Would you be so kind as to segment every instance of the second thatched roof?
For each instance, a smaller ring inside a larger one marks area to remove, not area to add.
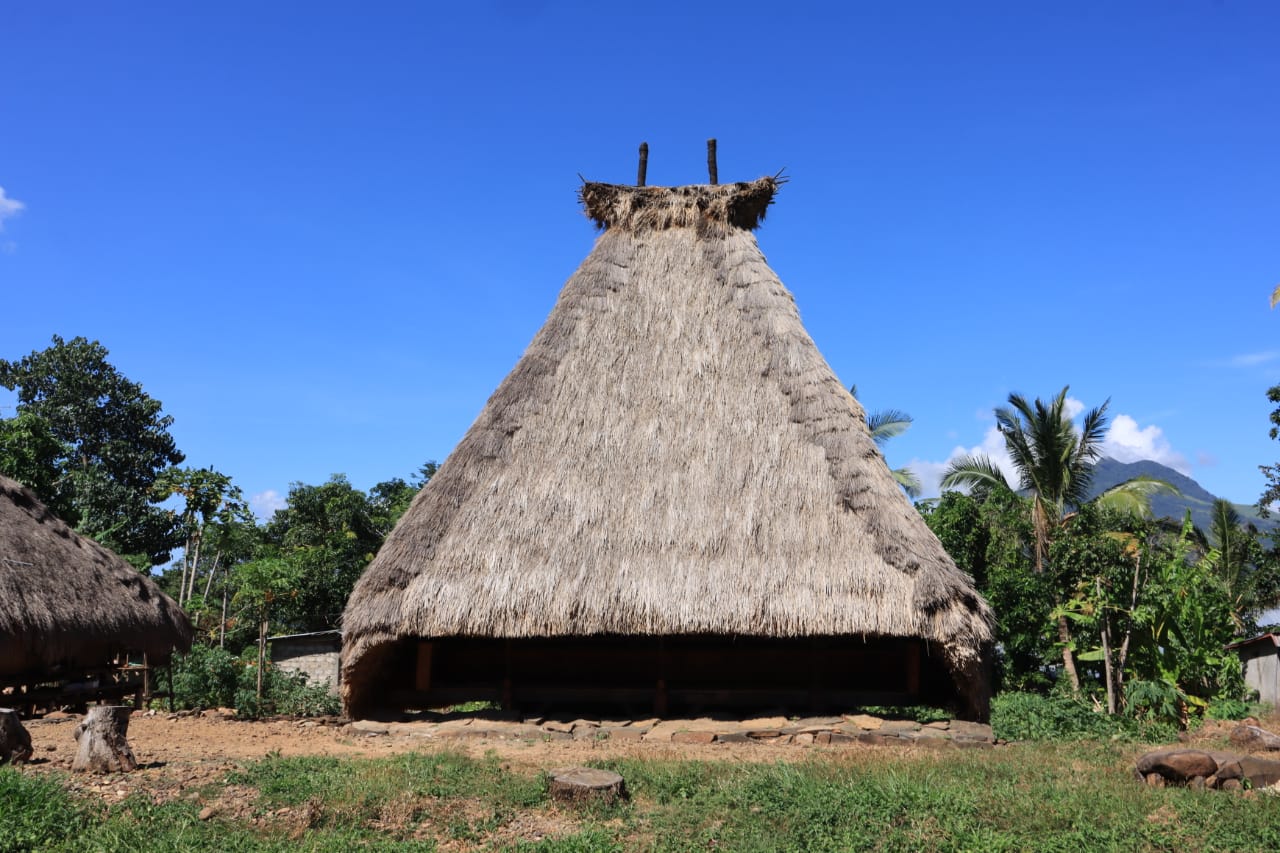
[[[165,663],[174,649],[188,650],[192,637],[192,628],[183,610],[152,581],[109,550],[76,532],[52,514],[27,487],[0,475],[0,676],[56,671],[60,669],[104,665],[113,653],[125,651],[146,652],[151,663]]]
[[[767,177],[752,183],[668,188],[586,184],[581,191],[589,216],[606,231],[564,288],[547,321],[445,464],[416,499],[356,586],[344,617],[344,672],[348,701],[372,687],[361,667],[365,655],[400,638],[457,636],[520,637],[717,634],[777,637],[851,635],[921,638],[941,646],[957,680],[980,677],[980,660],[992,637],[990,610],[904,496],[867,431],[863,410],[828,366],[802,325],[793,298],[767,264],[752,233],[771,201],[778,182]]]

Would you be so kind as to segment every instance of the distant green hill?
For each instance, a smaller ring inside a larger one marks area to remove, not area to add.
[[[1095,496],[1121,483],[1139,476],[1145,476],[1165,481],[1177,488],[1180,494],[1176,496],[1158,495],[1152,499],[1152,509],[1155,516],[1182,520],[1187,509],[1191,511],[1193,523],[1203,531],[1207,531],[1210,523],[1210,513],[1215,497],[1192,479],[1168,467],[1150,460],[1127,463],[1104,457],[1095,466],[1090,498]],[[1280,526],[1276,518],[1262,519],[1253,505],[1234,504],[1243,520],[1254,523],[1261,531],[1270,531]]]

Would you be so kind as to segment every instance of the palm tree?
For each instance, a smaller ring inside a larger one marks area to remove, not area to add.
[[[1094,465],[1101,453],[1101,444],[1105,434],[1107,401],[1085,414],[1079,434],[1064,410],[1068,386],[1048,403],[1038,398],[1031,404],[1021,394],[1013,393],[1008,398],[1009,406],[995,409],[997,424],[1018,477],[1017,489],[1030,494],[1035,545],[1035,572],[1042,573],[1052,535],[1052,528],[1058,526],[1068,508],[1079,506],[1087,499]],[[1001,470],[988,456],[978,455],[957,457],[948,467],[941,481],[941,488],[957,487],[988,488],[1015,491]]]
[[[1107,423],[1106,411],[1110,400],[1086,413],[1078,433],[1065,409],[1068,387],[1064,387],[1049,403],[1037,398],[1033,405],[1016,392],[1008,397],[1009,406],[995,409],[996,422],[1019,480],[1016,488],[1008,482],[1000,468],[986,455],[962,456],[951,463],[941,481],[941,488],[963,486],[1029,494],[1034,538],[1034,571],[1042,574],[1053,537],[1070,518],[1070,511],[1087,501],[1095,463],[1100,456]],[[1142,476],[1113,487],[1096,500],[1139,516],[1149,515],[1152,494],[1177,490],[1165,482]],[[1057,618],[1059,639],[1063,646],[1063,665],[1074,690],[1079,691],[1079,678],[1071,645],[1071,630],[1065,615]]]
[[[914,421],[908,413],[893,409],[865,413],[866,424],[873,440],[881,450],[888,440],[906,431]],[[908,496],[913,499],[919,496],[922,490],[922,485],[918,477],[908,468],[890,469],[895,480]],[[857,384],[850,387],[850,393],[857,398]]]

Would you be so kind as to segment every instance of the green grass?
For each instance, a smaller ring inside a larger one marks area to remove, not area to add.
[[[136,797],[108,807],[67,794],[61,778],[0,767],[0,850],[256,850],[430,850],[443,843],[465,848],[548,852],[625,850],[840,851],[851,850],[912,851],[1276,850],[1280,848],[1280,798],[1171,789],[1149,789],[1132,779],[1132,760],[1141,747],[1084,741],[1065,744],[1016,745],[993,751],[909,752],[885,749],[810,754],[805,760],[758,764],[625,759],[599,763],[624,775],[632,799],[614,806],[576,809],[551,804],[540,772],[508,768],[496,755],[476,760],[452,753],[403,755],[384,759],[268,758],[231,773],[226,783],[203,792],[208,799],[239,790],[241,806],[201,822],[198,802],[181,800],[158,807]],[[544,837],[528,841],[534,828]]]

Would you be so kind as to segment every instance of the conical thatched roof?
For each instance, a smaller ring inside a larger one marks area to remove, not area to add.
[[[361,706],[373,684],[361,664],[372,651],[405,637],[483,636],[512,638],[599,634],[794,636],[867,635],[922,638],[940,645],[958,683],[982,681],[980,659],[992,638],[990,610],[904,496],[867,431],[863,410],[830,369],[801,323],[793,298],[766,263],[753,235],[779,183],[765,178],[751,183],[663,188],[585,184],[580,192],[589,217],[606,230],[565,287],[544,326],[428,486],[424,488],[355,587],[344,617],[346,700]]]
[[[182,609],[153,582],[106,548],[79,534],[53,515],[27,487],[0,475],[0,676],[52,670],[59,665],[88,666],[102,665],[113,651],[146,651],[152,664],[167,661],[174,647],[184,650],[190,646],[193,631]]]

